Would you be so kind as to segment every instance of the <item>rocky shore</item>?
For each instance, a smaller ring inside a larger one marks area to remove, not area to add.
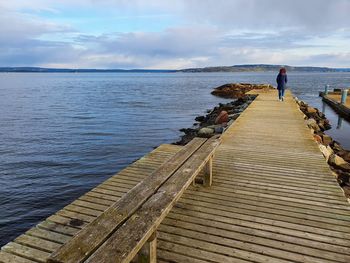
[[[215,88],[211,94],[224,98],[231,98],[236,100],[223,104],[221,103],[212,109],[207,110],[207,114],[198,116],[195,118],[195,122],[192,128],[184,128],[179,130],[184,133],[180,140],[174,143],[176,145],[185,145],[195,137],[203,137],[208,138],[216,134],[222,133],[227,127],[231,125],[256,97],[256,95],[250,95],[245,93],[254,89],[272,89],[273,85],[265,84],[231,83],[230,84],[226,84],[219,87]]]
[[[334,173],[340,186],[341,186],[347,198],[350,199],[350,151],[342,147],[339,142],[335,141],[328,135],[323,132],[331,128],[328,120],[322,112],[317,109],[310,106],[306,102],[301,101],[296,98],[296,102],[297,102],[301,110],[304,114],[305,121],[307,126],[309,127],[312,134],[327,162],[331,169]]]
[[[185,145],[195,137],[201,137],[208,138],[216,134],[220,134],[238,118],[240,114],[244,111],[255,98],[255,95],[245,95],[236,100],[224,104],[220,103],[220,104],[212,109],[207,110],[207,114],[198,116],[195,118],[196,124],[195,122],[192,128],[185,128],[179,130],[184,133],[180,140],[174,143],[176,145]]]

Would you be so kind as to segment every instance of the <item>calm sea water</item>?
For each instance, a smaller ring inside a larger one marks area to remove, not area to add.
[[[225,100],[209,95],[213,88],[226,83],[235,82],[268,83],[274,84],[276,75],[272,73],[189,73],[153,74],[112,73],[102,74],[24,73],[0,74],[0,223],[0,246],[4,244],[67,204],[143,155],[152,150],[158,144],[175,142],[181,134],[178,129],[192,126],[194,117],[200,114],[204,114],[206,110]],[[327,84],[337,87],[350,86],[350,73],[293,73],[289,74],[290,86],[294,94],[314,106],[324,110],[334,128],[328,133],[350,149],[350,125],[345,120],[337,130],[338,116],[328,107],[323,105],[317,93]]]

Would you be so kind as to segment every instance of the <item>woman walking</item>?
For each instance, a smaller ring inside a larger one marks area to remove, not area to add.
[[[278,91],[279,101],[283,101],[284,99],[284,94],[286,86],[287,80],[288,82],[287,77],[286,70],[285,68],[281,68],[278,75],[276,79],[276,81],[278,85],[277,87]]]

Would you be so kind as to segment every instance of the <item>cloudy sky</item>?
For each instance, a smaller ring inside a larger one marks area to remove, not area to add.
[[[0,66],[28,66],[82,68],[148,68],[167,69],[256,63],[340,67],[350,67],[350,0],[171,0],[29,0],[0,0]]]

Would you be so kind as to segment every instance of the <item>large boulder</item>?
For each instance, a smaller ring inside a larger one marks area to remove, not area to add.
[[[313,135],[315,141],[318,143],[322,143],[322,139],[321,136],[320,136],[316,134]]]
[[[340,170],[337,170],[336,173],[336,177],[338,181],[341,186],[346,184],[349,185],[350,173],[344,172]]]
[[[197,116],[195,119],[195,121],[202,122],[205,120],[205,116]]]
[[[317,124],[316,120],[312,118],[311,118],[307,120],[306,119],[306,123],[309,128],[314,130],[315,132],[319,132],[320,130],[319,126]]]
[[[344,150],[340,144],[338,142],[334,141],[331,143],[332,149],[336,152],[338,152]]]
[[[350,152],[346,150],[342,150],[338,152],[337,155],[338,155],[344,159],[346,161],[350,163]]]
[[[325,130],[327,130],[331,129],[331,126],[328,119],[323,119],[323,125],[325,128]]]
[[[306,123],[308,126],[317,125],[317,123],[315,119],[311,118],[307,120],[306,119]]]
[[[323,134],[322,137],[322,141],[324,145],[328,146],[332,141],[332,139],[329,135]]]
[[[229,119],[231,120],[235,120],[241,115],[239,113],[236,113],[228,115]]]
[[[318,123],[318,125],[321,131],[325,131],[326,130],[323,124],[324,123]]]
[[[205,128],[213,129],[215,133],[221,133],[223,132],[225,127],[226,127],[226,124],[222,125],[224,124],[217,124],[219,125],[214,125],[206,126]]]
[[[346,172],[350,172],[350,164],[344,160],[344,159],[339,156],[335,154],[333,154],[329,157],[328,164],[334,167],[342,170]]]
[[[317,109],[316,109],[312,107],[308,106],[306,109],[307,113],[317,113]]]
[[[329,147],[323,146],[325,145],[320,144],[319,146],[320,150],[324,156],[326,160],[327,163],[329,159],[329,157],[333,154],[334,154],[333,150]]]
[[[227,123],[229,121],[229,117],[227,111],[221,111],[220,113],[215,120],[215,124],[220,124]]]
[[[203,128],[201,128],[198,132],[198,136],[201,137],[208,138],[212,136],[214,134],[215,130],[213,128],[209,128],[205,127]]]

